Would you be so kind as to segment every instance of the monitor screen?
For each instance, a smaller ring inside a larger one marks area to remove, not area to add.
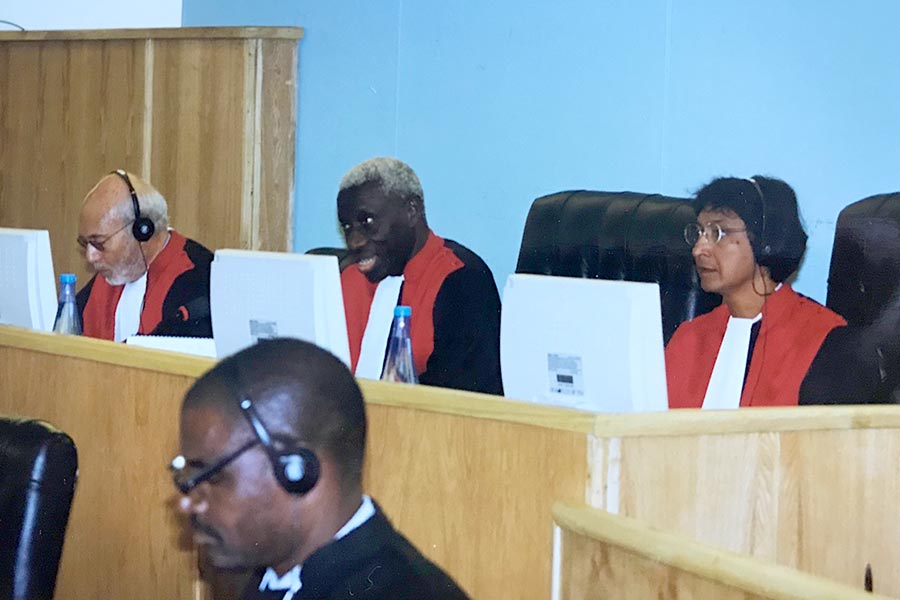
[[[329,351],[349,365],[349,346],[337,257],[331,256],[236,250],[217,250],[211,267],[210,298],[212,324],[217,356],[221,358],[254,344],[260,339],[278,337],[295,337],[315,344]]]
[[[510,276],[505,287],[501,320],[501,363],[505,395],[510,398],[598,412],[628,412],[661,411],[668,409],[659,290],[657,284],[533,275],[515,274]]]
[[[57,294],[48,231],[20,229],[0,228],[0,324],[24,327],[44,331],[51,331],[54,323],[57,305]]]

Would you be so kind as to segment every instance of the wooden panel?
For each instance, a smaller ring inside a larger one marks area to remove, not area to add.
[[[900,597],[900,576],[893,567],[900,560],[893,506],[900,490],[900,475],[895,467],[900,461],[900,430],[888,428],[714,434],[685,436],[627,437],[612,443],[619,443],[618,510],[623,514],[732,550],[760,557],[849,584],[861,582],[866,564],[871,563],[880,591]],[[600,507],[610,499],[601,497]]]
[[[126,598],[138,600],[163,598],[188,600],[195,596],[196,567],[192,550],[179,547],[174,514],[167,505],[176,496],[165,465],[177,449],[177,416],[182,396],[193,378],[130,368],[99,364],[92,361],[0,346],[0,412],[47,419],[71,435],[77,444],[79,460],[79,478],[63,554],[56,597],[69,599]]]
[[[0,31],[0,41],[38,41],[59,40],[66,41],[87,40],[184,39],[188,38],[197,39],[280,39],[297,41],[303,37],[304,29],[295,27],[188,27],[180,28],[74,30],[22,31]]]
[[[421,551],[450,572],[473,598],[516,599],[547,596],[550,587],[551,507],[555,497],[583,503],[586,449],[584,434],[498,421],[368,404],[369,432],[365,489],[380,502],[395,523]]]
[[[87,271],[75,244],[81,200],[100,175],[118,166],[131,167],[142,160],[143,52],[134,42],[84,42],[73,46],[61,42],[0,44],[0,127],[5,132],[0,151],[0,226],[49,229],[56,272],[75,272],[83,282]]]
[[[369,431],[364,485],[399,527],[424,553],[438,562],[477,598],[510,599],[547,596],[550,586],[551,504],[554,499],[583,502],[587,458],[586,433],[592,426],[593,415],[434,388],[360,381],[368,403]],[[195,377],[213,365],[213,360],[181,356],[95,340],[0,327],[0,412],[16,412],[49,419],[74,437],[81,457],[81,474],[64,554],[59,597],[74,600],[101,598],[184,598],[203,593],[190,551],[177,546],[178,530],[167,505],[174,495],[165,465],[177,449],[177,414],[183,393]]]
[[[247,70],[252,67],[254,56],[249,47],[255,42],[243,40],[163,40],[154,42],[151,172],[148,177],[169,201],[170,221],[181,233],[199,240],[212,249],[233,246],[241,237],[243,178],[247,166],[240,150],[245,143],[244,111],[252,108],[245,89],[249,84]]]
[[[860,600],[886,597],[862,592],[862,579],[856,588],[845,586],[779,566],[702,544],[683,536],[653,530],[639,521],[598,511],[559,505],[554,507],[554,518],[561,528],[559,554],[559,598],[580,600],[613,598],[643,600],[649,598],[740,600]]]
[[[203,28],[167,30],[114,30],[98,32],[12,32],[0,35],[0,175],[0,226],[49,229],[56,273],[73,271],[83,283],[89,272],[75,244],[81,200],[102,175],[116,168],[124,168],[148,178],[169,201],[172,225],[211,248],[240,247],[290,251],[294,178],[297,42],[303,31],[295,28]]]
[[[294,178],[287,175],[294,173],[294,168],[297,122],[297,92],[296,79],[298,67],[298,51],[296,43],[278,40],[262,40],[260,44],[260,82],[259,109],[260,119],[258,185],[259,204],[258,221],[255,225],[254,238],[254,247],[261,249],[292,249],[294,187]]]

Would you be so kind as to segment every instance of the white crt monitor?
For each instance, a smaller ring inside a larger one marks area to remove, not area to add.
[[[505,395],[510,398],[597,412],[617,413],[663,411],[668,408],[660,302],[658,284],[520,274],[510,275],[504,290],[501,324],[501,368]]]
[[[211,316],[216,353],[219,358],[230,355],[265,338],[294,337],[313,343],[329,351],[349,365],[350,357],[338,261],[334,256],[236,250],[217,250],[211,268],[210,295]]]
[[[37,230],[0,228],[0,324],[18,326],[44,331],[52,331],[57,310],[57,293],[51,254],[48,230]]]

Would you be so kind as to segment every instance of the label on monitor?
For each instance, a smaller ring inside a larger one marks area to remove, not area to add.
[[[278,333],[277,322],[273,321],[267,321],[252,319],[249,322],[250,330],[250,334],[254,344],[261,339],[268,339],[278,337]]]
[[[549,386],[551,393],[584,396],[584,387],[581,356],[547,353]]]

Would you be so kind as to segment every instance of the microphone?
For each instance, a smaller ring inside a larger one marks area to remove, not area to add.
[[[167,313],[150,335],[171,336],[212,337],[210,301],[208,297],[202,296],[188,301]]]
[[[199,319],[208,318],[211,313],[210,302],[208,298],[202,296],[191,300],[180,306],[165,320],[177,323],[181,323]]]

